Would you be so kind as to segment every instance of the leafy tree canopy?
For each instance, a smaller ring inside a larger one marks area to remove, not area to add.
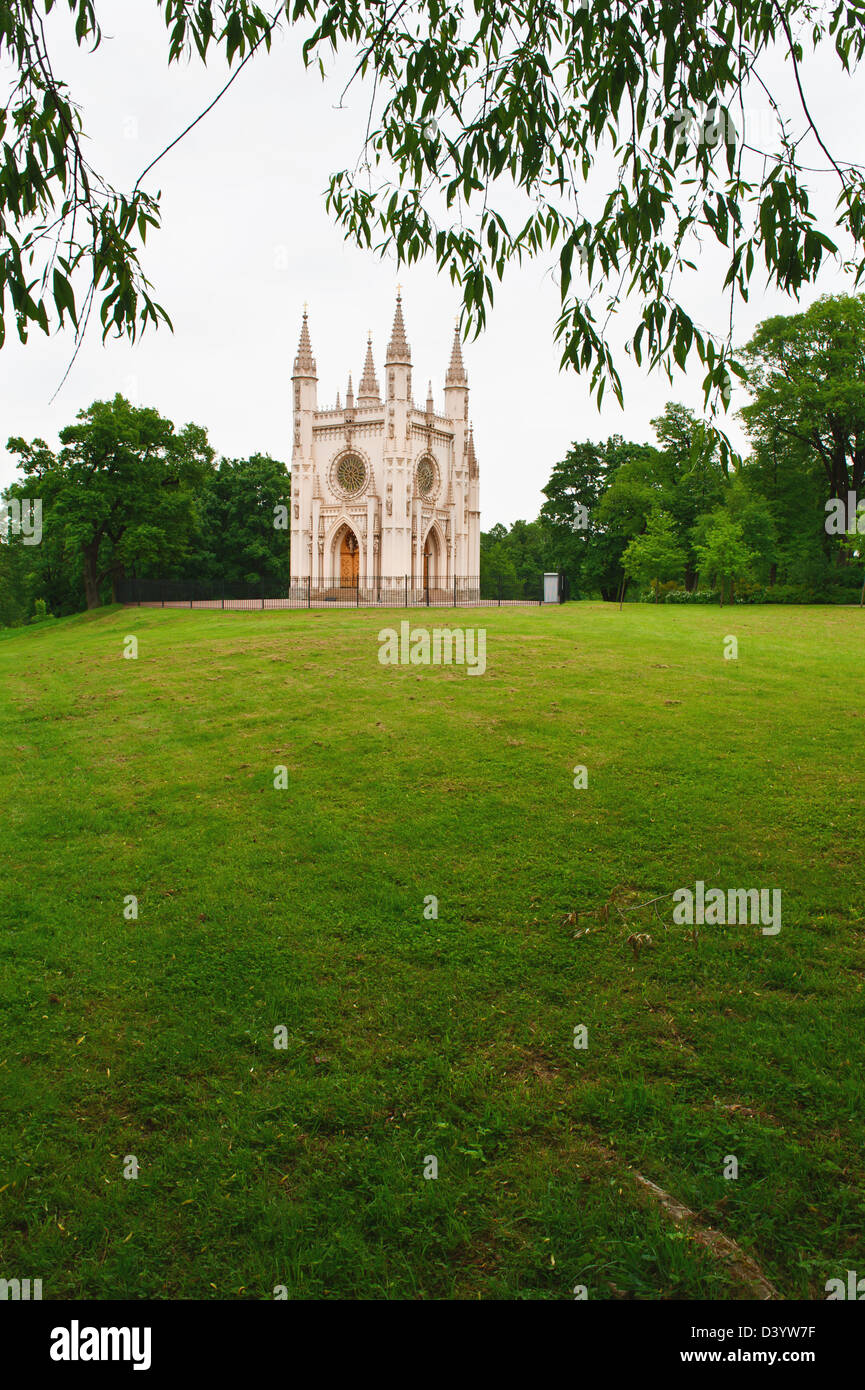
[[[686,554],[677,537],[674,518],[658,508],[648,517],[645,531],[631,540],[623,554],[622,563],[626,575],[644,585],[651,583],[657,597],[658,587],[662,582],[681,578],[685,574]]]
[[[290,503],[290,479],[284,463],[256,453],[248,459],[222,459],[207,479],[199,501],[199,534],[197,542],[184,567],[189,575],[201,582],[212,581],[216,587],[223,583],[255,583],[263,579],[288,582],[290,574],[288,521],[283,529],[275,526],[276,508]]]
[[[725,584],[729,581],[731,602],[736,580],[743,578],[749,574],[756,557],[747,547],[742,526],[723,510],[719,510],[711,518],[705,530],[705,541],[697,546],[697,554],[701,572],[706,574],[710,581],[719,583],[722,604]]]
[[[813,279],[842,232],[853,273],[862,275],[865,220],[863,170],[830,151],[812,117],[806,91],[811,62],[850,74],[865,51],[865,0],[736,0],[611,0],[600,5],[581,0],[465,0],[287,0],[270,11],[248,0],[155,0],[166,22],[168,61],[222,52],[236,73],[256,49],[269,47],[276,27],[296,28],[306,64],[324,66],[334,54],[353,58],[353,83],[366,83],[370,114],[362,144],[331,177],[327,202],[339,225],[360,244],[410,263],[427,254],[460,287],[466,330],[482,328],[497,280],[524,257],[545,256],[556,268],[562,301],[557,328],[564,363],[590,372],[599,401],[608,382],[621,400],[621,382],[607,334],[608,317],[627,300],[635,308],[627,343],[637,361],[674,369],[696,354],[704,369],[704,390],[726,398],[738,366],[732,347],[732,312],[756,273],[792,294]],[[53,70],[43,20],[53,10],[68,9],[78,43],[93,48],[101,42],[97,0],[0,0],[0,58],[11,60],[15,83],[0,117],[0,315],[9,306],[22,339],[34,322],[46,331],[68,316],[79,329],[97,301],[104,332],[135,333],[166,318],[140,267],[140,247],[160,216],[150,165],[131,190],[117,191],[90,162],[75,96]],[[683,299],[680,276],[707,235],[724,249],[731,322],[728,336],[714,336],[695,322]],[[836,224],[819,226],[812,209],[812,182],[824,172],[838,189]],[[779,46],[789,61],[795,100],[769,90],[763,68]],[[747,114],[758,99],[778,116],[774,133],[749,129]]]
[[[796,446],[818,462],[825,476],[828,497],[846,498],[847,490],[858,491],[865,481],[865,296],[824,296],[800,314],[772,317],[761,323],[746,349],[746,380],[754,400],[740,412],[755,442],[769,452],[779,443]]]
[[[44,528],[55,538],[61,535],[67,551],[77,556],[82,567],[87,608],[99,607],[103,580],[115,580],[131,563],[165,563],[185,548],[195,525],[195,497],[210,469],[214,456],[204,429],[191,423],[179,431],[153,408],[133,406],[119,394],[111,402],[96,402],[78,414],[77,423],[63,428],[59,436],[62,447],[56,457],[42,440],[9,439],[7,448],[19,458],[24,481],[9,488],[9,495],[39,495],[45,509]]]

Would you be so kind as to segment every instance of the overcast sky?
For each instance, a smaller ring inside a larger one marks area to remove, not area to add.
[[[175,327],[147,333],[137,346],[90,333],[66,384],[51,404],[73,348],[68,333],[49,340],[34,328],[27,348],[20,347],[11,325],[0,358],[0,486],[10,482],[15,468],[3,446],[10,433],[56,442],[57,431],[91,401],[121,393],[182,423],[192,420],[206,427],[216,451],[232,457],[264,451],[289,463],[291,442],[290,376],[305,300],[319,375],[319,405],[331,405],[352,371],[356,388],[370,329],[380,384],[397,283],[402,282],[405,321],[414,361],[414,398],[425,401],[428,377],[440,406],[458,301],[452,286],[429,265],[401,270],[345,243],[325,212],[323,192],[331,171],[355,163],[367,110],[360,92],[339,109],[341,82],[302,69],[299,36],[288,33],[249,63],[220,104],[156,169],[145,186],[163,192],[163,226],[144,250],[144,267]],[[625,408],[608,398],[599,414],[586,379],[559,370],[553,331],[560,301],[547,266],[536,261],[508,274],[483,337],[464,346],[481,477],[482,526],[536,516],[551,469],[574,439],[652,438],[650,422],[671,398],[702,407],[699,363],[673,384],[624,364]],[[222,64],[166,67],[167,38],[154,0],[96,0],[106,39],[95,55],[75,49],[65,8],[53,15],[50,30],[55,72],[69,82],[84,112],[91,162],[120,187],[130,188],[145,165],[210,101],[225,80]],[[810,109],[835,154],[855,158],[861,126],[862,80],[842,81],[826,61],[805,66]],[[688,304],[697,322],[723,331],[729,306],[720,296],[721,260],[708,245],[687,285]],[[737,339],[743,342],[762,318],[797,306],[755,281],[751,302],[737,311]],[[852,288],[836,266],[831,265],[804,298]],[[818,177],[816,207],[831,210],[838,188]],[[728,426],[738,443],[744,438],[732,419]],[[814,141],[804,147],[819,162]]]

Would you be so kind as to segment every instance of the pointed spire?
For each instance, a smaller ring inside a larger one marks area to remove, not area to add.
[[[341,398],[339,390],[336,397],[336,407],[335,407],[337,411],[341,410]]]
[[[401,303],[401,292],[398,288],[394,320],[390,342],[387,350],[386,365],[411,365],[411,351],[407,341]]]
[[[447,373],[445,383],[446,387],[457,386],[467,386],[467,374],[463,363],[458,320],[455,329],[450,363]]]
[[[478,477],[478,465],[475,451],[473,435],[473,425],[470,424],[468,440],[468,470],[470,479]]]
[[[431,381],[428,382],[428,390],[426,406],[426,410],[428,414],[434,414],[434,404]]]
[[[366,358],[358,394],[358,404],[378,404],[380,400],[379,387],[375,373],[372,350],[372,340],[370,333],[368,340]]]
[[[349,373],[347,390],[346,395],[346,409],[353,409],[354,405],[354,397],[351,372]]]
[[[317,377],[316,361],[313,357],[308,327],[308,319],[306,306],[304,306],[302,325],[297,354],[294,363],[294,376]]]

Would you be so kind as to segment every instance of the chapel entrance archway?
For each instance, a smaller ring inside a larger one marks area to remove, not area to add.
[[[424,545],[423,558],[423,587],[441,587],[443,581],[443,571],[441,549],[437,533],[434,527],[429,531]]]
[[[348,525],[344,525],[337,534],[335,541],[335,545],[338,568],[339,582],[341,587],[357,587],[359,576],[360,546],[354,533]]]

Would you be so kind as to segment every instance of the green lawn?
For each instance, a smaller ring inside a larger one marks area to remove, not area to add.
[[[749,1253],[783,1297],[824,1297],[825,1280],[865,1266],[863,1001],[865,614],[855,609],[703,609],[575,604],[556,609],[231,613],[122,609],[0,635],[5,870],[0,881],[0,1277],[42,1277],[45,1297],[271,1298],[278,1284],[294,1298],[570,1298],[581,1283],[591,1298],[750,1297],[748,1280],[689,1225],[678,1226],[635,1174],[650,1178]],[[696,941],[672,920],[672,899],[631,910],[700,879],[713,886],[781,888],[784,925],[775,937],[752,925],[702,928]],[[488,671],[379,665],[377,631],[408,616],[416,624],[486,627]],[[121,659],[126,634],[139,638],[138,660]],[[739,660],[723,659],[724,635],[737,635]],[[124,1156],[137,1156],[139,1178],[123,1179]],[[739,1179],[724,1180],[725,1155],[738,1158]],[[588,788],[574,789],[574,765],[588,767]],[[438,1179],[423,1178],[425,1156],[438,1157]],[[139,898],[138,920],[123,918],[128,894]],[[588,1026],[588,1050],[572,1046],[578,1024]],[[438,920],[424,918],[425,896],[438,897]],[[288,767],[288,789],[274,789],[275,766]],[[635,956],[630,934],[652,937]]]

